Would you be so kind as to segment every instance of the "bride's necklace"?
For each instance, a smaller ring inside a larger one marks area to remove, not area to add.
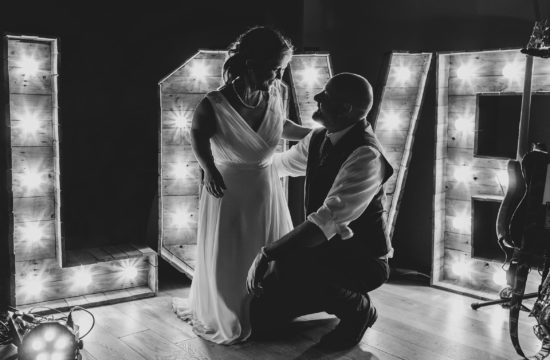
[[[263,92],[260,92],[260,95],[256,104],[255,105],[251,105],[244,101],[237,90],[235,85],[235,81],[231,82],[232,86],[237,98],[241,104],[245,107],[249,109],[254,109],[256,108],[262,103],[263,99]]]

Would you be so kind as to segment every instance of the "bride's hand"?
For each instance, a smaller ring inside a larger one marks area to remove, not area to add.
[[[213,167],[207,170],[204,170],[204,176],[203,183],[207,191],[212,195],[217,198],[221,198],[224,194],[223,190],[227,189],[222,176],[218,170],[214,165]]]

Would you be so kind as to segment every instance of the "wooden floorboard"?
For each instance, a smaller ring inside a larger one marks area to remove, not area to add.
[[[473,311],[469,305],[477,300],[453,293],[414,283],[389,283],[371,293],[371,297],[378,311],[379,317],[374,327],[368,331],[359,345],[351,349],[338,352],[327,352],[317,345],[319,338],[337,325],[338,320],[332,316],[324,313],[308,315],[295,320],[281,337],[275,340],[257,342],[253,341],[231,346],[216,345],[197,337],[186,323],[178,319],[171,310],[172,297],[187,297],[189,292],[189,282],[181,274],[182,280],[160,282],[160,291],[157,297],[110,305],[90,309],[96,318],[96,326],[84,340],[83,360],[129,359],[136,360],[148,359],[233,360],[306,360],[310,359],[373,360],[501,360],[518,359],[509,340],[507,311],[499,306],[493,306]],[[530,329],[535,322],[524,313],[520,322],[520,334],[523,347],[532,355],[538,349],[539,343]],[[83,312],[77,312],[74,317],[83,334],[91,324],[89,316]]]

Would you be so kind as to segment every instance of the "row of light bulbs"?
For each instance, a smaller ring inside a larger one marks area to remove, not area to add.
[[[47,282],[47,277],[41,274],[30,274],[22,280],[22,290],[25,295],[30,298],[36,297],[44,291],[44,286]],[[74,268],[71,280],[74,288],[85,289],[93,283],[94,277],[90,267],[84,267],[82,264],[81,266]],[[119,279],[123,282],[131,281],[135,280],[138,274],[138,270],[136,266],[129,261],[124,261],[118,270]]]
[[[320,77],[319,69],[312,66],[306,66],[303,70],[297,71],[297,75],[301,84],[306,87],[310,88],[315,87],[319,85]],[[209,66],[200,61],[194,61],[193,65],[190,67],[190,71],[191,77],[200,81],[205,81],[207,77],[212,76],[212,71]]]
[[[509,62],[504,65],[501,71],[502,76],[509,80],[513,81],[517,81],[521,78],[523,66],[521,62],[515,61],[513,62]],[[467,81],[472,79],[478,73],[478,69],[472,62],[468,62],[458,67],[457,72],[457,77],[462,80]]]
[[[472,261],[467,261],[459,260],[452,263],[451,268],[452,274],[456,276],[461,279],[467,278],[471,276],[472,272]],[[492,279],[495,284],[502,287],[507,284],[506,277],[506,273],[503,269],[499,268],[494,271],[493,274]]]

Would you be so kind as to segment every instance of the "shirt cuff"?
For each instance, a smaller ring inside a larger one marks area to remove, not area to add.
[[[351,238],[353,235],[353,231],[349,228],[347,223],[340,224],[334,221],[332,212],[325,202],[325,204],[319,208],[317,212],[308,215],[307,220],[313,223],[319,227],[324,234],[327,239],[329,240],[337,234],[344,240]],[[337,203],[339,202],[339,199],[332,200]]]

